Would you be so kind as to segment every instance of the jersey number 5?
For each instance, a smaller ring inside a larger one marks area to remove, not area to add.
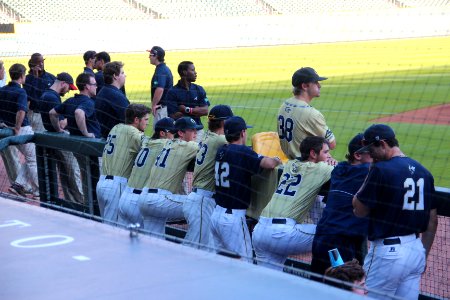
[[[215,182],[216,186],[218,186],[228,188],[230,187],[230,183],[228,178],[229,174],[229,164],[226,162],[216,162],[215,165]]]
[[[114,143],[116,138],[116,135],[108,135],[106,142],[105,149],[104,147],[104,152],[109,155],[111,155],[114,151],[114,147],[115,147]]]
[[[289,142],[293,140],[292,139],[293,133],[292,135],[293,127],[293,120],[290,118],[286,118],[286,119],[281,115],[279,115],[278,118],[278,131],[279,137],[280,139],[284,139]]]
[[[422,178],[418,179],[416,183],[412,178],[407,178],[404,182],[404,188],[407,189],[404,195],[403,210],[424,210],[424,191],[423,193],[424,185],[424,179]],[[418,189],[418,195],[416,195],[416,185]]]

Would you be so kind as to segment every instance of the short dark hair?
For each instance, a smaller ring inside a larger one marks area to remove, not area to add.
[[[210,119],[208,122],[208,130],[212,132],[214,132],[219,129],[225,126],[224,125],[225,120],[215,119]]]
[[[346,282],[353,284],[357,280],[361,280],[364,278],[365,274],[364,270],[356,259],[352,259],[354,260],[346,262],[342,265],[337,267],[332,267],[328,268],[325,272],[325,276],[340,280]],[[324,279],[324,282],[330,285],[347,290],[352,290],[351,286],[346,284],[333,282],[328,280]]]
[[[110,56],[107,52],[103,51],[102,52],[96,53],[95,56],[96,60],[102,60],[106,63],[110,62],[111,60]]]
[[[17,63],[15,64],[13,64],[9,69],[9,73],[11,80],[17,80],[21,78],[26,72],[26,68],[24,65]]]
[[[310,151],[312,150],[317,154],[319,154],[323,147],[323,143],[329,145],[329,143],[325,138],[317,136],[309,136],[311,137],[306,137],[301,143],[300,145],[301,161],[305,161],[309,159],[310,155]]]
[[[121,75],[120,74],[120,69],[123,68],[124,64],[122,62],[116,61],[106,63],[103,69],[103,75],[105,83],[106,84],[112,84],[113,82],[114,75],[117,76]]]
[[[91,59],[95,58],[96,52],[96,51],[91,50],[84,52],[83,59],[85,63],[86,63]]]
[[[183,77],[183,72],[188,70],[189,66],[194,64],[193,62],[189,61],[182,61],[178,66],[178,73],[180,77]]]
[[[226,134],[225,137],[227,141],[227,142],[231,143],[235,141],[239,140],[240,136],[242,131],[238,131],[240,132],[230,133],[232,134]]]
[[[90,77],[95,78],[93,74],[89,73],[82,73],[78,75],[76,79],[76,85],[80,91],[81,91],[85,90],[86,86],[86,85],[90,84]]]
[[[136,118],[140,119],[151,112],[150,108],[142,104],[131,104],[126,108],[125,113],[125,123],[127,124],[131,124],[133,123],[135,118]]]

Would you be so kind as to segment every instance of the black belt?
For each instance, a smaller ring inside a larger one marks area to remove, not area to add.
[[[114,178],[114,176],[110,175],[106,175],[105,179],[109,180],[113,180]]]
[[[286,219],[282,218],[273,218],[272,220],[272,224],[286,224]]]
[[[148,192],[149,193],[158,193],[158,189],[150,189],[149,187]]]
[[[142,190],[138,189],[133,189],[133,193],[136,194],[141,194],[142,192]]]
[[[397,237],[398,238],[389,238],[383,239],[383,244],[386,245],[392,245],[401,244],[401,239]],[[417,233],[415,233],[417,239],[419,236],[419,234]]]
[[[232,214],[232,209],[231,208],[227,208],[225,212],[227,214]]]
[[[197,192],[197,188],[195,186],[192,190],[193,192]]]
[[[161,106],[156,109],[157,110],[167,107],[166,106],[166,105],[159,105]]]

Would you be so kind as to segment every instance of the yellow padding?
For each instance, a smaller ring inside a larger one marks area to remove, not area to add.
[[[287,163],[288,159],[282,150],[280,144],[279,135],[275,132],[261,132],[252,136],[252,147],[255,152],[264,156],[273,157],[277,156],[281,159],[283,163]]]

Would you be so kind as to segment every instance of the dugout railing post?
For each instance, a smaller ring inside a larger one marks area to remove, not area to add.
[[[67,134],[47,132],[36,132],[34,140],[36,146],[37,162],[41,201],[47,202],[86,213],[93,216],[98,216],[99,212],[95,190],[100,174],[98,159],[102,154],[105,143],[105,140],[101,139],[78,136],[72,136]],[[73,153],[77,160],[79,165],[84,197],[84,203],[82,204],[69,202],[59,198],[58,183],[58,178],[56,170],[56,162],[52,154],[53,150],[67,151]]]

